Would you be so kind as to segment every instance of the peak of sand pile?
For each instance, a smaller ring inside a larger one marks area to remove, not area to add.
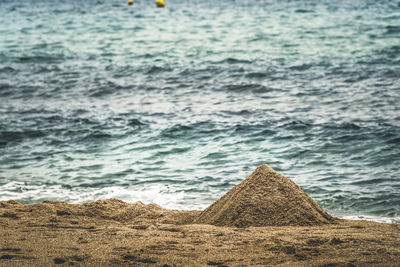
[[[256,168],[254,172],[239,184],[235,186],[222,197],[202,212],[195,222],[201,224],[210,224],[220,226],[234,226],[238,227],[261,226],[277,226],[290,225],[297,226],[318,225],[328,223],[332,223],[335,219],[327,213],[310,197],[296,184],[288,178],[280,174],[265,164]]]

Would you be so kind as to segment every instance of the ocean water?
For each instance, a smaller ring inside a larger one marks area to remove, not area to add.
[[[252,1],[166,0],[166,9],[156,9],[153,1],[136,0],[132,7],[122,0],[71,0],[67,1],[29,0],[24,1],[0,0],[0,200],[14,199],[24,203],[33,203],[45,200],[60,200],[78,203],[114,197],[127,201],[154,202],[168,208],[201,209],[206,207],[247,176],[260,164],[265,163],[292,179],[331,214],[342,217],[400,222],[400,1],[378,0],[268,0]]]

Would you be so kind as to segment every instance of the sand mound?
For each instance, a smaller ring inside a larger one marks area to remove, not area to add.
[[[106,199],[83,204],[70,204],[66,202],[50,201],[44,201],[40,203],[25,205],[12,200],[0,202],[0,218],[5,217],[15,219],[24,219],[32,217],[39,218],[43,221],[47,220],[51,222],[66,220],[75,220],[80,221],[90,219],[103,220],[125,223],[137,223],[146,222],[150,220],[157,223],[186,224],[192,222],[194,218],[198,216],[201,211],[191,211],[167,210],[156,204],[144,204],[140,201],[133,203],[129,203],[116,199]]]
[[[234,187],[227,193],[200,214],[200,216],[193,222],[203,224],[210,224],[220,226],[235,226],[239,227],[260,226],[278,226],[289,225],[298,226],[317,225],[327,223],[331,223],[336,220],[327,213],[314,201],[296,184],[288,178],[280,174],[267,165],[264,164],[256,168],[256,170],[242,182]]]

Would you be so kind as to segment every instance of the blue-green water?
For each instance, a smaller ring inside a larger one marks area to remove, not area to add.
[[[362,216],[378,220],[400,221],[400,1],[381,0],[295,1],[256,1],[166,0],[167,8],[156,9],[153,1],[136,0],[134,6],[128,6],[126,1],[112,0],[60,1],[32,0],[22,1],[0,0],[0,200],[14,199],[28,204],[47,199],[80,202],[113,197],[128,201],[155,202],[169,208],[201,209],[207,206],[248,175],[259,164],[266,163],[292,179],[333,215],[353,217]]]

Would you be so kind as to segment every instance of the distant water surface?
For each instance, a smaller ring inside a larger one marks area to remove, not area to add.
[[[203,209],[253,171],[258,164],[266,163],[292,179],[333,215],[349,218],[365,218],[384,221],[400,221],[400,2],[387,0],[289,1],[256,1],[166,0],[167,8],[157,9],[152,1],[135,1],[134,6],[128,6],[127,1],[107,0],[64,1],[34,0],[18,1],[0,0],[0,200],[15,199],[24,203],[32,203],[48,199],[81,202],[114,197],[127,201],[154,202],[168,208]]]

